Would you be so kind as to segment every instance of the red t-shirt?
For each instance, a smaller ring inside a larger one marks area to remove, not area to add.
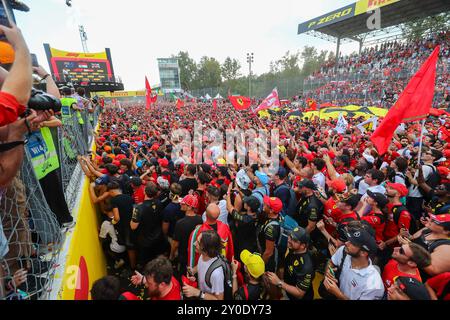
[[[385,222],[381,219],[382,213],[375,214],[372,210],[370,213],[365,216],[361,217],[361,220],[367,221],[370,225],[374,228],[375,232],[376,241],[379,242],[383,241],[383,234],[385,226]]]
[[[406,210],[400,213],[400,216],[398,220],[398,224],[395,223],[393,210],[395,207],[399,207],[402,205],[394,205],[390,203],[387,205],[388,211],[388,220],[385,227],[384,233],[384,237],[385,241],[397,236],[400,232],[400,228],[404,228],[408,231],[410,226],[411,221],[411,217],[410,213]]]
[[[324,216],[329,217],[327,218],[332,218],[334,222],[338,223],[338,219],[342,214],[341,210],[338,209],[335,200],[331,196],[327,201],[324,206]],[[330,235],[334,235],[336,231],[336,228],[332,225],[327,222],[328,221],[324,219],[325,227],[327,231]]]
[[[398,263],[396,260],[392,259],[386,264],[382,276],[383,283],[386,289],[390,287],[394,281],[394,278],[398,277],[398,276],[415,278],[416,279],[421,282],[423,282],[422,281],[419,270],[416,268],[414,276],[413,274],[412,274],[400,272],[398,268]]]
[[[359,218],[356,212],[352,212],[345,214],[341,214],[336,222],[339,224],[343,223],[347,223],[351,221],[355,221],[360,219]]]
[[[135,204],[141,204],[144,202],[145,198],[145,185],[141,185],[141,186],[134,190],[133,195],[133,199]]]
[[[444,297],[441,297],[445,288],[450,280],[450,272],[445,272],[443,273],[438,275],[428,280],[427,283],[434,291],[436,294],[439,300],[443,300],[450,301],[450,295],[449,291]]]
[[[175,279],[177,278],[172,277],[172,281],[171,279],[172,284],[172,288],[170,292],[163,297],[155,297],[150,300],[154,300],[163,301],[168,301],[173,300],[171,301],[177,300],[175,301],[181,300],[181,291],[179,282]]]
[[[387,152],[386,155],[384,157],[383,161],[389,164],[390,165],[392,161],[393,161],[400,156],[400,154],[394,151],[393,151],[391,155],[390,156]]]
[[[0,92],[0,127],[16,121],[18,116],[22,115],[25,111],[25,107],[19,104],[16,98],[12,95],[8,93],[4,92]]]

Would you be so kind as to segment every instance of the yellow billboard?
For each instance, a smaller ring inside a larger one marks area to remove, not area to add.
[[[108,92],[92,92],[91,94],[92,98],[93,96],[97,96],[105,98],[111,98],[130,97],[145,97],[145,91],[124,91],[110,92],[106,91]]]
[[[91,59],[106,60],[108,59],[107,54],[106,52],[94,53],[87,53],[71,52],[60,50],[54,48],[50,48],[51,56],[54,58],[70,58],[87,59]]]
[[[401,0],[361,0],[356,3],[355,11],[355,15],[358,15],[366,13],[366,12],[374,10],[400,1]]]

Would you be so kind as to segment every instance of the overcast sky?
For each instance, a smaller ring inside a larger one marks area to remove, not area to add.
[[[254,72],[260,74],[268,71],[270,62],[283,56],[286,51],[301,51],[305,45],[313,45],[320,49],[335,50],[336,45],[307,35],[297,36],[298,24],[354,2],[356,0],[222,0],[165,0],[161,1],[137,0],[73,0],[71,8],[67,7],[64,0],[23,0],[32,10],[28,13],[16,12],[17,23],[22,30],[32,52],[37,54],[39,62],[48,69],[48,65],[42,43],[49,43],[52,47],[63,50],[83,52],[77,25],[84,24],[88,37],[88,48],[90,52],[101,52],[106,46],[111,49],[115,75],[121,77],[127,90],[144,89],[144,76],[147,75],[152,85],[160,84],[156,58],[167,57],[180,51],[186,51],[198,62],[202,56],[211,56],[216,58],[222,63],[227,56],[238,59],[242,66],[241,73],[247,74],[246,52],[253,52],[255,56]],[[342,47],[344,54],[357,50],[357,44],[347,44]]]

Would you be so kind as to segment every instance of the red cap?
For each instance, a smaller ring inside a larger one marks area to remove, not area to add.
[[[398,183],[390,183],[390,182],[386,184],[388,187],[393,189],[399,192],[401,197],[404,197],[408,195],[408,190],[405,185]]]
[[[439,225],[449,225],[450,223],[450,214],[446,213],[447,214],[434,215],[430,214],[430,217],[432,221]]]
[[[279,198],[273,197],[264,196],[264,203],[268,206],[269,206],[271,210],[272,210],[276,213],[278,213],[282,211],[283,207],[282,201]]]
[[[155,143],[155,144],[152,145],[151,150],[154,151],[158,150],[160,147],[160,145]]]
[[[443,152],[444,157],[448,159],[450,158],[450,149],[445,149]]]
[[[111,163],[114,165],[118,167],[120,167],[121,163],[120,165],[120,161],[116,160],[115,160]]]
[[[161,167],[166,168],[168,167],[169,163],[170,162],[166,159],[164,158],[162,159],[158,159],[158,162]]]
[[[196,209],[198,206],[198,200],[196,196],[192,195],[187,195],[181,200],[180,204],[184,204],[188,206]]]
[[[330,151],[328,151],[328,155],[330,158],[331,159],[335,159],[336,156],[334,152]]]
[[[346,184],[343,180],[339,179],[335,180],[333,180],[328,182],[327,185],[331,188],[335,189],[336,191],[336,192],[340,193],[344,192],[347,188]]]
[[[310,162],[312,162],[314,159],[314,155],[311,153],[307,154],[303,154],[304,159],[305,158]]]
[[[117,155],[115,159],[119,161],[123,159],[126,159],[126,155],[122,154],[118,154],[120,155]]]

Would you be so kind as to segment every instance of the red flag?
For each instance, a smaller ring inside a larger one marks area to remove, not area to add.
[[[316,101],[312,99],[308,99],[306,102],[309,108],[306,109],[305,112],[310,111],[317,111],[317,103]]]
[[[213,109],[216,110],[217,110],[217,100],[213,100]]]
[[[152,101],[152,97],[151,96],[152,90],[148,81],[147,77],[145,77],[146,95],[146,110],[150,110],[151,105]]]
[[[155,96],[151,97],[151,103],[156,103],[158,98],[158,95],[153,95]]]
[[[259,107],[252,111],[255,113],[255,114],[259,112],[267,109],[276,108],[280,108],[281,106],[279,99],[277,88],[275,88],[269,96],[263,101]]]
[[[178,99],[177,102],[176,107],[178,110],[182,108],[185,104],[184,103],[181,99]]]
[[[228,97],[231,103],[236,110],[244,110],[248,109],[251,105],[251,99],[243,96],[230,96]]]
[[[400,123],[416,121],[426,118],[429,113],[434,95],[436,72],[436,66],[439,53],[440,47],[438,46],[416,74],[414,75],[394,106],[391,108],[381,124],[373,134],[371,138],[380,155],[385,154],[392,140],[394,132]]]

